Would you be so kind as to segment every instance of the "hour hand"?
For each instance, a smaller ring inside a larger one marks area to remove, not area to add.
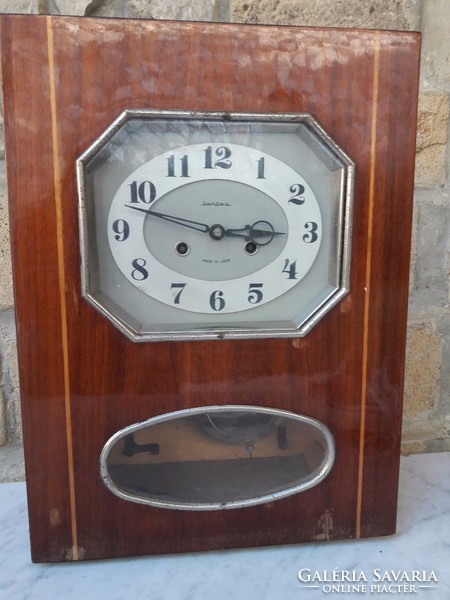
[[[201,232],[208,233],[211,228],[206,224],[191,220],[179,217],[158,212],[154,211],[150,209],[145,209],[135,206],[127,205],[128,207],[133,209],[167,221]]]
[[[224,235],[229,236],[238,236],[243,237],[248,241],[253,242],[261,246],[266,245],[272,241],[275,236],[286,235],[285,232],[276,232],[270,222],[264,220],[260,220],[251,225],[247,225],[243,228],[239,229],[228,229],[224,231]]]

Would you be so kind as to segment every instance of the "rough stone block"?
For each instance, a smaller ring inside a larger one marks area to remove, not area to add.
[[[8,307],[13,305],[13,290],[12,281],[11,258],[10,248],[9,225],[7,199],[6,193],[0,193],[0,308]]]
[[[418,233],[419,211],[419,204],[415,196],[413,204],[413,214],[412,223],[411,242],[410,261],[409,284],[409,292],[411,295],[414,289],[416,285],[415,280],[415,273],[417,258],[417,241]]]
[[[419,28],[421,5],[420,0],[373,0],[369,2],[362,2],[358,0],[336,0],[329,2],[321,0],[260,0],[231,0],[231,20],[235,22],[260,23],[290,25],[349,27],[355,27],[414,30]]]
[[[40,2],[36,0],[5,0],[0,3],[0,13],[16,13],[20,14],[39,13],[39,6]]]
[[[427,324],[411,326],[408,332],[405,375],[404,410],[405,417],[412,417],[433,409],[438,398],[439,394],[441,353],[441,341],[436,331]]]
[[[103,0],[88,10],[88,14],[92,16],[119,17],[135,18],[164,19],[206,21],[216,20],[223,7],[225,0],[125,0]]]
[[[13,309],[0,312],[0,357],[2,364],[0,386],[0,403],[3,403],[5,411],[7,424],[6,431],[9,442],[19,442],[22,440],[19,383],[14,314]]]
[[[1,356],[0,357],[0,447],[7,443],[8,439],[7,428],[6,403],[3,392],[3,369],[2,365]]]
[[[449,114],[449,102],[446,94],[422,94],[419,98],[417,133],[416,162],[416,184],[425,187],[444,184],[446,177],[446,156]]]
[[[25,480],[25,472],[23,450],[22,446],[18,444],[9,444],[1,448],[0,449],[0,483],[4,482],[23,481]]]
[[[44,11],[63,15],[83,16],[87,14],[98,6],[102,4],[102,0],[52,0],[53,7],[49,5]]]
[[[407,456],[420,453],[424,453],[425,449],[425,442],[422,441],[418,442],[417,441],[413,442],[406,441],[402,441],[401,449],[401,453],[403,456]]]
[[[449,0],[433,0],[423,2],[422,25],[423,38],[422,45],[422,57],[421,70],[422,88],[425,90],[445,90],[450,91],[450,50],[449,35],[450,13],[450,4]]]
[[[197,21],[211,21],[215,19],[216,0],[152,0],[151,5],[152,14],[153,18],[158,19],[192,20]],[[144,5],[149,3],[136,0],[133,1],[134,5]]]
[[[438,191],[422,193],[417,207],[418,213],[418,226],[416,246],[414,284],[410,297],[410,314],[425,314],[431,311],[441,310],[448,306],[449,296],[449,281],[448,270],[450,235],[450,200],[448,191]]]
[[[449,441],[450,441],[450,301],[449,304],[446,308],[441,317],[436,319],[436,328],[443,342],[442,348],[441,367],[441,388],[439,409],[441,417],[445,419]],[[449,264],[450,262],[450,247],[449,249]]]

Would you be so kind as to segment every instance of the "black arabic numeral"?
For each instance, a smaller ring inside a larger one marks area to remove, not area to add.
[[[112,229],[115,234],[115,240],[120,241],[125,241],[129,236],[130,231],[129,226],[126,220],[121,219],[117,219],[119,220],[114,221],[112,225]]]
[[[185,155],[179,159],[181,163],[181,177],[185,177],[185,178],[189,177],[188,170],[188,157],[189,156]],[[175,168],[175,155],[171,155],[167,158],[168,164],[168,177],[176,177]]]
[[[223,297],[223,292],[219,290],[215,290],[211,295],[209,301],[211,308],[215,311],[222,311],[225,306],[225,301]]]
[[[301,205],[305,203],[305,199],[303,195],[305,191],[305,187],[303,185],[299,184],[293,184],[289,189],[292,195],[293,194],[288,201],[288,203],[297,205]]]
[[[314,243],[318,238],[317,229],[318,231],[318,224],[314,222],[310,221],[312,222],[307,222],[305,225],[305,229],[306,229],[308,233],[304,234],[302,239],[306,243]]]
[[[172,283],[171,286],[171,290],[179,290],[174,295],[174,304],[180,304],[180,297],[183,291],[187,284],[185,283]]]
[[[289,259],[285,259],[284,267],[282,270],[283,273],[287,273],[288,275],[288,279],[297,279],[296,262],[297,261],[295,261],[291,263],[290,264]]]
[[[249,293],[248,298],[248,302],[252,304],[257,304],[262,301],[263,297],[263,293],[262,293],[261,289],[264,285],[261,283],[250,283],[248,293]]]
[[[134,268],[131,274],[132,278],[137,281],[142,281],[148,278],[149,274],[147,270],[145,269],[146,265],[146,260],[142,258],[137,258],[132,261],[132,265]]]
[[[212,146],[209,146],[204,150],[205,154],[205,167],[203,168],[210,169],[216,168],[229,169],[232,165],[232,161],[229,159],[231,155],[231,150],[225,146],[221,146],[215,149],[215,154],[219,160],[216,160],[213,164],[213,151]]]
[[[138,185],[137,181],[133,181],[130,185],[130,189],[131,197],[130,202],[133,203],[143,202],[144,203],[149,204],[155,200],[156,196],[156,189],[154,184],[150,181],[143,181]]]
[[[213,168],[212,163],[212,148],[213,147],[209,146],[205,149],[205,167],[203,167],[207,169],[211,169]]]
[[[258,167],[258,173],[257,178],[260,179],[264,179],[265,177],[264,173],[265,171],[265,159],[266,158],[262,157],[257,161]]]

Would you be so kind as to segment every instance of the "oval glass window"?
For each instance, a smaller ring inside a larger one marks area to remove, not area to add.
[[[335,454],[333,437],[325,425],[316,420],[283,410],[251,406],[210,406],[178,411],[161,415],[118,431],[104,446],[101,456],[101,475],[106,486],[115,494],[130,501],[166,508],[190,510],[211,510],[244,507],[273,501],[303,491],[316,485],[325,478],[332,468]]]

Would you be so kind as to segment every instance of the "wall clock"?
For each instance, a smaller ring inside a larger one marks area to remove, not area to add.
[[[1,17],[4,110],[32,559],[36,561],[63,561],[388,535],[395,532],[419,53],[419,34],[412,33],[5,15]]]

